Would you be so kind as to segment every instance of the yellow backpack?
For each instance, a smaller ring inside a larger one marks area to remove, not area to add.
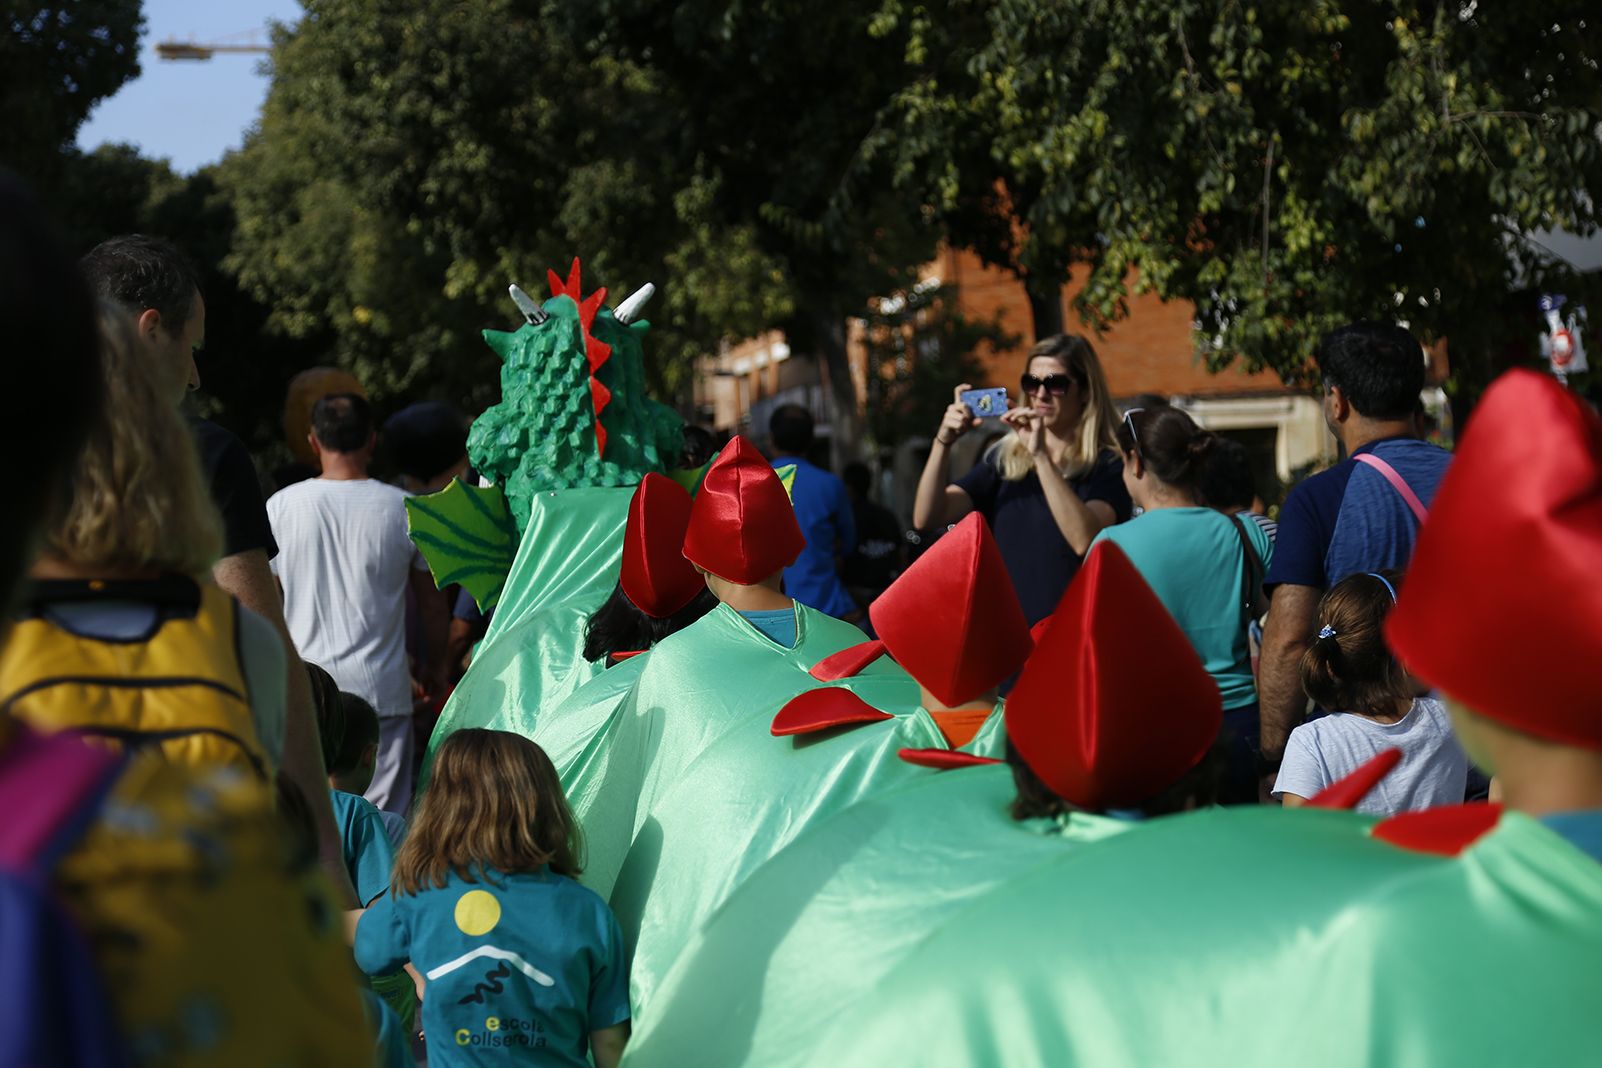
[[[178,575],[151,582],[51,581],[36,583],[0,654],[0,707],[42,731],[70,731],[128,748],[158,747],[170,761],[192,765],[239,765],[268,778],[267,759],[254,726],[239,645],[238,604],[225,592]],[[156,607],[155,622],[147,634],[132,640],[105,639],[76,633],[47,615],[50,606],[98,602],[145,602]]]
[[[266,784],[234,768],[197,769],[170,764],[148,753],[131,759],[77,844],[56,864],[53,883],[58,898],[86,938],[133,1062],[179,1068],[219,1065],[351,1066],[373,1064],[374,1038],[359,997],[361,979],[341,936],[339,912],[310,856],[298,855],[281,822]]]

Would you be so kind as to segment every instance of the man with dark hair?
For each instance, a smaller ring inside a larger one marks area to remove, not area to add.
[[[794,404],[777,407],[770,419],[769,430],[775,468],[795,466],[795,473],[791,488],[792,504],[806,540],[806,548],[784,572],[784,591],[796,601],[835,617],[855,622],[862,617],[862,610],[850,596],[840,578],[838,561],[856,549],[856,533],[851,501],[843,483],[837,476],[816,466],[806,458],[814,438],[813,416],[804,408]]]
[[[1322,376],[1324,416],[1347,458],[1294,487],[1282,508],[1276,550],[1264,584],[1273,597],[1264,634],[1260,668],[1260,740],[1265,774],[1276,769],[1291,729],[1303,720],[1307,702],[1300,683],[1300,661],[1312,638],[1317,603],[1324,590],[1351,574],[1406,567],[1423,517],[1450,460],[1450,453],[1414,438],[1414,413],[1424,382],[1424,354],[1418,342],[1401,327],[1364,321],[1339,328],[1321,339],[1316,359]]]
[[[79,270],[100,298],[122,310],[137,345],[176,406],[201,385],[194,355],[204,344],[206,310],[195,269],[181,251],[161,238],[134,233],[108,239],[79,259]],[[295,653],[268,561],[277,553],[254,465],[243,443],[229,431],[209,421],[189,417],[199,455],[224,526],[224,554],[212,568],[216,585],[278,628],[293,661]],[[322,766],[310,693],[299,670],[288,671],[283,770],[309,799],[319,833],[319,847],[324,869],[347,899],[355,899],[345,876],[338,833],[331,810],[324,800]]]
[[[380,718],[380,741],[374,778],[365,796],[381,809],[404,815],[411,799],[413,774],[412,687],[405,645],[406,596],[409,585],[416,596],[430,662],[422,680],[428,693],[438,696],[444,689],[445,611],[425,564],[408,537],[404,491],[369,477],[368,470],[377,440],[369,402],[354,393],[339,393],[322,397],[313,408],[309,442],[321,463],[321,475],[284,488],[267,501],[267,509],[281,552],[272,565],[284,590],[285,618],[303,656],[325,668],[341,687],[372,703]]]

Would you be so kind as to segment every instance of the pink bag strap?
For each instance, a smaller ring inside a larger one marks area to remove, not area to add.
[[[18,723],[0,749],[0,814],[0,866],[14,871],[37,870],[53,863],[55,853],[70,845],[93,806],[109,788],[123,762],[121,754],[109,748],[90,746],[68,733],[39,734]]]
[[[1398,472],[1389,463],[1369,453],[1358,454],[1354,459],[1358,462],[1363,463],[1375,470],[1393,487],[1410,509],[1419,522],[1423,523],[1427,515],[1426,507]]]

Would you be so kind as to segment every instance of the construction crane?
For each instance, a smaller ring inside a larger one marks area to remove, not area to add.
[[[232,35],[215,42],[181,41],[173,38],[155,43],[154,49],[159,59],[171,61],[205,61],[220,53],[269,54],[271,50],[269,45],[261,43],[259,39],[261,31],[254,30]]]

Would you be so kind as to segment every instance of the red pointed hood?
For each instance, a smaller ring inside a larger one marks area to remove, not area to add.
[[[1406,583],[1386,625],[1387,640],[1408,669],[1477,713],[1529,734],[1574,746],[1602,749],[1602,691],[1594,672],[1602,656],[1602,418],[1548,375],[1517,369],[1498,378],[1477,406],[1420,533]]]
[[[887,652],[939,701],[953,707],[976,699],[1020,669],[1032,646],[1029,628],[998,549],[983,517],[973,512],[942,537],[912,565],[870,606],[870,618]]]
[[[1202,759],[1214,742],[1223,720],[1218,686],[1204,668],[1188,639],[1118,546],[1105,541],[1094,547],[1065,593],[1008,699],[1005,712],[1008,735],[1022,758],[1048,788],[1072,804],[1090,810],[1136,806],[1167,790]]]
[[[693,501],[684,488],[666,476],[651,471],[639,484],[631,501],[625,533],[620,580],[624,592],[634,605],[651,617],[664,618],[672,615],[687,605],[705,587],[704,580],[682,553]]]
[[[707,471],[695,499],[683,547],[683,556],[701,568],[728,581],[749,585],[758,583],[793,563],[806,545],[784,485],[756,447],[743,437],[734,437]]]

